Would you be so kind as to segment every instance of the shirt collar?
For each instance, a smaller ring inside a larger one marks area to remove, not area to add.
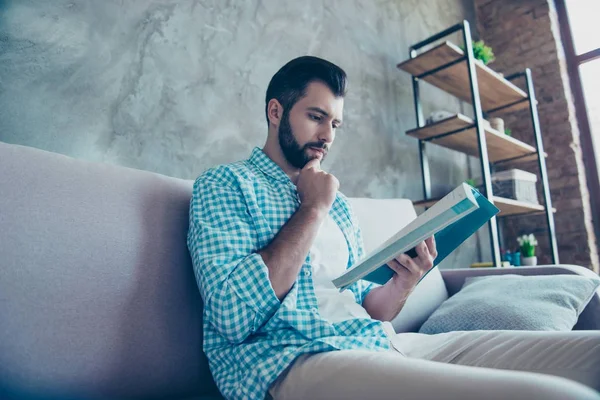
[[[289,178],[285,172],[258,147],[255,147],[252,152],[249,161],[259,168],[263,173],[274,179],[281,181],[289,181]]]

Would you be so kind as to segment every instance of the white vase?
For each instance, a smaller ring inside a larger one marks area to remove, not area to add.
[[[537,264],[537,256],[534,256],[530,257],[523,257],[522,260],[522,264],[528,266],[536,266]]]

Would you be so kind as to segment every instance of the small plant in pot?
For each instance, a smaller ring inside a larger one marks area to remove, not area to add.
[[[495,56],[491,47],[486,45],[482,39],[478,41],[472,41],[473,52],[475,59],[479,60],[485,65],[489,64],[495,60]],[[464,46],[460,46],[461,50],[465,51]]]
[[[533,266],[537,265],[537,257],[535,254],[535,249],[538,244],[537,240],[533,234],[525,235],[516,238],[519,244],[522,257],[522,264],[524,265]]]

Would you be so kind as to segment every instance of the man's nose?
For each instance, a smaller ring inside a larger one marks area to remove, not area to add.
[[[333,142],[335,135],[335,129],[330,125],[321,128],[319,131],[318,137],[319,141],[329,144]]]

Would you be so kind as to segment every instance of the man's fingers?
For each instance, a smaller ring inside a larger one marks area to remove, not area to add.
[[[386,264],[397,273],[402,273],[407,271],[411,272],[406,268],[396,259],[392,259]]]
[[[414,274],[419,274],[419,268],[415,261],[407,255],[406,254],[402,254],[395,258],[395,260],[400,263],[399,264],[407,270]]]
[[[304,169],[308,169],[312,168],[320,170],[320,160],[321,159],[315,158],[311,160],[304,166]]]
[[[424,241],[428,249],[429,253],[432,257],[434,259],[436,258],[438,254],[436,245],[435,238],[436,237],[432,236]]]
[[[409,265],[406,264],[401,261],[403,265],[407,266],[407,268],[413,270],[413,266],[421,274],[427,271],[433,267],[433,263],[434,257],[430,253],[428,247],[425,242],[421,242],[415,247],[418,257],[410,260],[413,265]]]
[[[435,238],[433,235],[425,240],[425,243],[430,250],[435,243]]]
[[[417,254],[419,258],[424,259],[430,255],[429,253],[428,246],[424,243],[426,242],[421,242],[415,247]]]

